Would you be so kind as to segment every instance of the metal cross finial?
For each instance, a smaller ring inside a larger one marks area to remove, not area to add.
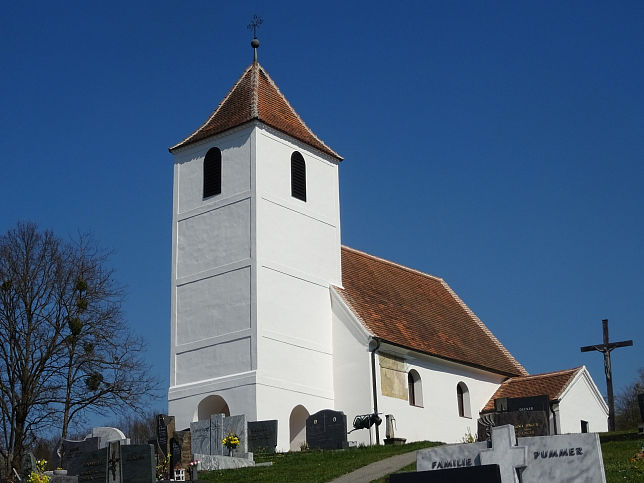
[[[257,38],[256,33],[257,28],[263,23],[263,18],[260,17],[256,14],[254,14],[250,24],[246,27],[250,30],[251,29],[253,30],[254,38]]]
[[[254,52],[254,62],[257,63],[257,49],[259,46],[259,41],[256,35],[257,28],[263,23],[263,19],[255,14],[252,19],[250,24],[246,27],[249,29],[253,28],[254,37],[251,43],[252,48],[253,46]]]

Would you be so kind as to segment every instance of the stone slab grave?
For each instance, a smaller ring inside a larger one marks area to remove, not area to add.
[[[499,465],[502,483],[519,482],[519,473],[521,477],[521,483],[540,483],[546,481],[569,481],[594,483],[606,482],[599,439],[597,433],[573,434],[516,438],[513,426],[492,427],[491,445],[487,442],[447,445],[417,451],[417,471],[449,471],[456,468],[495,464]]]
[[[173,436],[175,431],[175,421],[174,416],[170,416],[163,414],[156,415],[156,440],[158,447],[165,457],[170,454],[170,440]]]
[[[340,411],[322,410],[310,416],[306,421],[306,442],[309,448],[314,449],[343,449],[348,447],[347,436],[347,419],[345,414]]]
[[[106,447],[84,454],[78,477],[78,483],[153,483],[156,479],[155,457],[153,445],[121,445],[119,441],[111,443]]]
[[[278,421],[276,420],[265,420],[261,421],[249,422],[247,425],[248,435],[248,450],[253,453],[258,452],[263,452],[274,453],[277,445]]]

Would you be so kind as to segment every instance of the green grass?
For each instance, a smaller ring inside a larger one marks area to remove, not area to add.
[[[418,442],[399,446],[375,446],[332,451],[314,451],[279,453],[271,455],[254,455],[257,463],[271,461],[274,465],[267,467],[255,467],[199,473],[199,480],[225,482],[229,481],[260,482],[264,481],[291,482],[326,482],[378,460],[423,448],[442,444],[431,442]],[[638,435],[626,435],[627,439],[608,441],[601,443],[607,483],[635,483],[644,481],[644,459],[631,461],[644,445],[644,438],[635,439]],[[413,463],[396,472],[415,471],[417,465]],[[375,481],[379,483],[386,483],[387,477]]]
[[[424,441],[397,446],[374,446],[331,451],[314,451],[279,453],[272,455],[254,455],[257,463],[271,461],[274,465],[266,467],[253,467],[234,470],[224,470],[199,473],[199,480],[223,482],[230,481],[259,482],[263,481],[278,482],[326,482],[371,463],[389,457],[423,448],[442,444]]]

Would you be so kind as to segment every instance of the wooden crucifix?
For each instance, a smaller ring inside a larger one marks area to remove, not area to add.
[[[608,426],[609,431],[615,431],[615,421],[614,400],[612,380],[612,370],[610,357],[610,353],[613,349],[621,347],[632,346],[634,341],[630,340],[617,342],[609,342],[608,323],[608,319],[602,319],[603,333],[603,344],[594,345],[581,347],[581,352],[598,351],[603,353],[604,357],[604,364],[606,380],[609,411]]]

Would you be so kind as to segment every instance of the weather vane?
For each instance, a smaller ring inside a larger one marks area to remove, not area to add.
[[[252,48],[253,46],[254,52],[254,62],[257,62],[257,49],[259,46],[259,41],[256,34],[257,28],[263,23],[263,19],[256,14],[254,14],[250,24],[246,27],[253,30],[254,37],[251,43]]]

